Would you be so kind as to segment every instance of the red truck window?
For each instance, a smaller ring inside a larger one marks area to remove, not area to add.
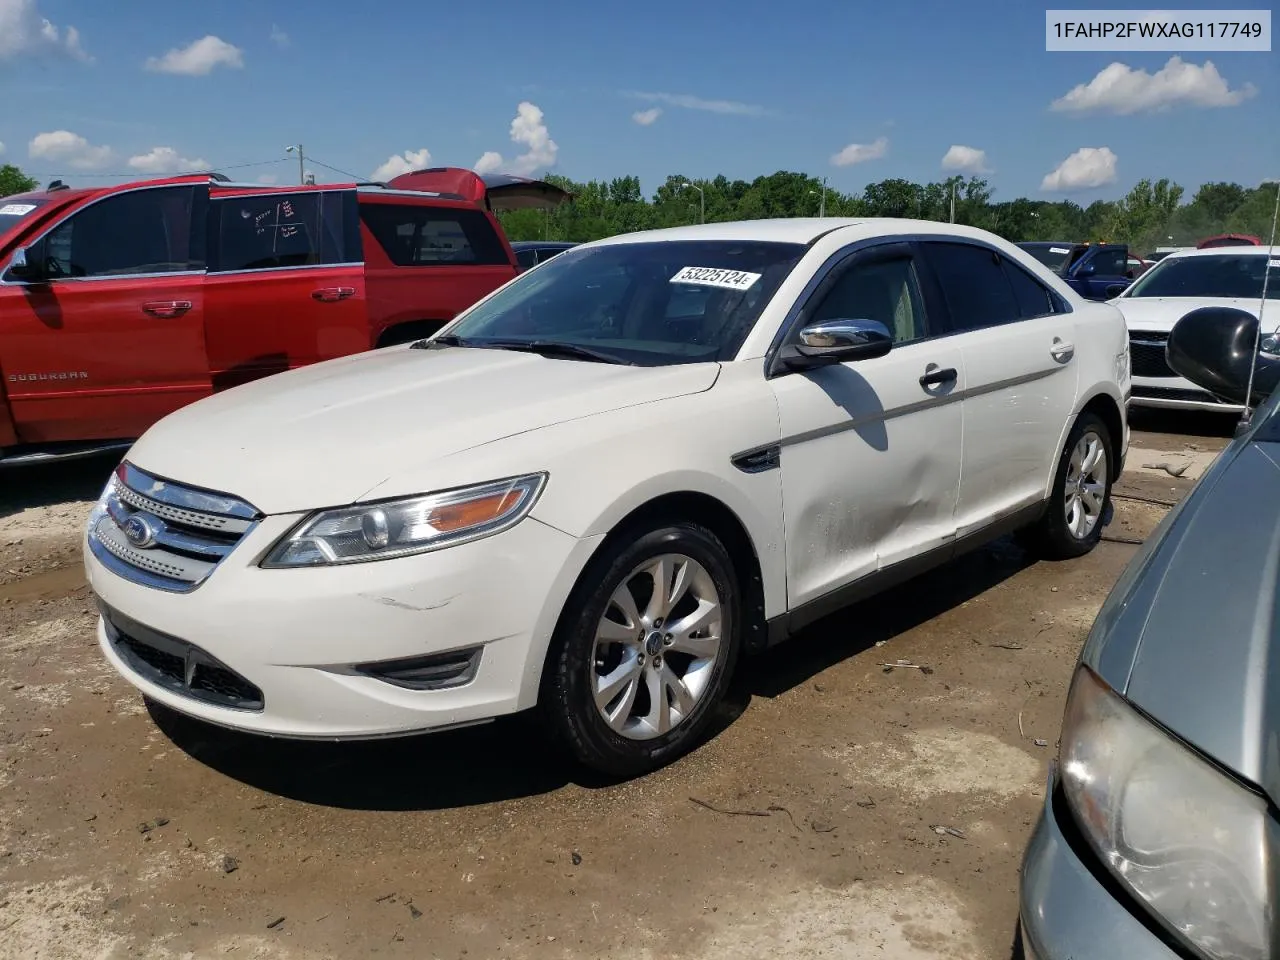
[[[203,230],[193,230],[193,208],[196,198],[195,189],[189,185],[133,191],[110,196],[91,204],[61,223],[46,236],[43,254],[54,277],[90,277],[200,271],[204,269]]]
[[[328,264],[361,262],[353,191],[313,192],[291,194],[270,193],[214,198],[210,214],[216,226],[217,246],[211,269],[220,272],[273,269]]]
[[[481,211],[457,208],[376,203],[361,204],[361,217],[392,263],[401,266],[458,265],[509,265],[508,255],[490,221]]]

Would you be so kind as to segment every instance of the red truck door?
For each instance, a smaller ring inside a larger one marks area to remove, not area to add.
[[[94,199],[59,220],[25,248],[28,264],[39,264],[39,277],[20,282],[7,267],[0,279],[0,362],[18,441],[26,443],[137,437],[158,418],[211,392],[204,338],[205,215],[208,201],[207,184],[185,184],[131,189]]]
[[[286,190],[213,186],[209,214],[209,272],[205,288],[207,342],[214,389],[221,389],[311,363],[369,349],[373,346],[367,312],[356,193],[353,188]]]

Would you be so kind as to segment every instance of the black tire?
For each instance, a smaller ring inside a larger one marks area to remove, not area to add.
[[[540,706],[555,735],[579,763],[612,778],[631,778],[664,766],[691,750],[703,739],[728,688],[740,649],[741,595],[734,566],[727,550],[712,531],[691,522],[675,522],[621,537],[593,559],[568,600],[551,645],[544,674]],[[704,691],[688,714],[666,733],[651,739],[630,739],[611,728],[596,706],[593,693],[596,666],[592,658],[596,631],[615,591],[647,560],[676,552],[700,563],[713,581],[722,607],[720,651]]]
[[[1079,557],[1091,552],[1100,540],[1109,510],[1114,471],[1112,442],[1106,423],[1095,414],[1087,412],[1079,415],[1060,454],[1050,497],[1044,513],[1038,522],[1025,530],[1020,538],[1029,551],[1043,559],[1060,560]],[[1105,490],[1102,507],[1097,520],[1084,536],[1078,536],[1070,529],[1065,506],[1068,476],[1071,471],[1071,456],[1077,446],[1087,434],[1092,434],[1099,442],[1105,458]]]

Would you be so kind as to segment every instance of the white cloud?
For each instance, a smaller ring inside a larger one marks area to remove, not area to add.
[[[269,36],[270,40],[278,46],[282,48],[288,48],[291,44],[291,37],[283,30],[273,23]]]
[[[36,6],[36,0],[0,0],[0,60],[13,59],[23,55],[54,55],[65,56],[84,62],[93,62],[91,58],[83,48],[78,30],[73,26],[61,29],[42,16]]]
[[[1053,111],[1072,113],[1106,112],[1119,115],[1163,111],[1179,106],[1215,108],[1237,106],[1257,93],[1257,88],[1248,82],[1233,91],[1210,60],[1201,66],[1182,61],[1178,56],[1174,56],[1154,75],[1116,61],[1104,68],[1087,84],[1078,85],[1050,105]]]
[[[889,142],[888,138],[881,136],[870,144],[850,144],[831,157],[831,163],[836,166],[847,166],[882,158],[887,154]]]
[[[6,148],[4,143],[0,141],[0,155],[1,155],[5,152]]]
[[[704,98],[688,94],[675,94],[660,92],[634,92],[628,95],[634,98],[689,109],[728,115],[762,116],[769,112],[763,106],[736,101]]]
[[[510,125],[510,138],[514,143],[527,147],[526,151],[508,163],[497,151],[487,151],[477,161],[473,168],[478,173],[493,173],[505,167],[507,172],[517,175],[526,176],[553,166],[557,162],[558,146],[551,138],[541,109],[529,101],[523,101],[518,105],[517,114]]]
[[[239,69],[244,67],[243,50],[213,35],[208,35],[184,47],[171,49],[161,57],[149,57],[145,63],[146,69],[157,72],[195,76],[208,74],[218,66]]]
[[[650,126],[660,117],[663,111],[660,107],[655,107],[635,112],[632,115],[632,120],[637,124],[643,126]]]
[[[56,163],[64,163],[72,168],[86,170],[100,168],[111,159],[112,153],[110,146],[93,146],[83,137],[67,130],[38,133],[29,143],[29,155],[33,158],[47,160]]]
[[[963,145],[952,145],[942,159],[941,164],[943,170],[951,170],[975,174],[982,173],[988,173],[986,151]]]
[[[428,166],[432,155],[426,147],[416,151],[407,150],[402,154],[393,155],[386,161],[374,170],[370,179],[374,181],[385,182],[397,176]]]
[[[128,166],[132,169],[147,173],[176,173],[200,170],[208,170],[211,166],[208,161],[202,158],[190,159],[180,156],[176,150],[167,146],[159,146],[151,149],[148,153],[132,156],[127,161]]]
[[[487,151],[473,164],[473,169],[476,173],[481,175],[495,172],[504,165],[504,161],[500,153],[493,151]]]
[[[1094,188],[1112,183],[1116,181],[1118,157],[1107,147],[1083,147],[1069,156],[1054,170],[1043,178],[1041,189],[1045,191],[1064,192]]]

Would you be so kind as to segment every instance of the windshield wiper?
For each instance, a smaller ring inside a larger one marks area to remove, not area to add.
[[[424,339],[416,341],[410,345],[410,349],[433,349],[439,346],[447,346],[464,347],[470,345],[469,341],[455,334],[447,334],[431,339]]]
[[[632,366],[631,362],[612,354],[572,343],[543,340],[486,340],[467,342],[463,345],[534,353],[548,357],[558,357]]]

